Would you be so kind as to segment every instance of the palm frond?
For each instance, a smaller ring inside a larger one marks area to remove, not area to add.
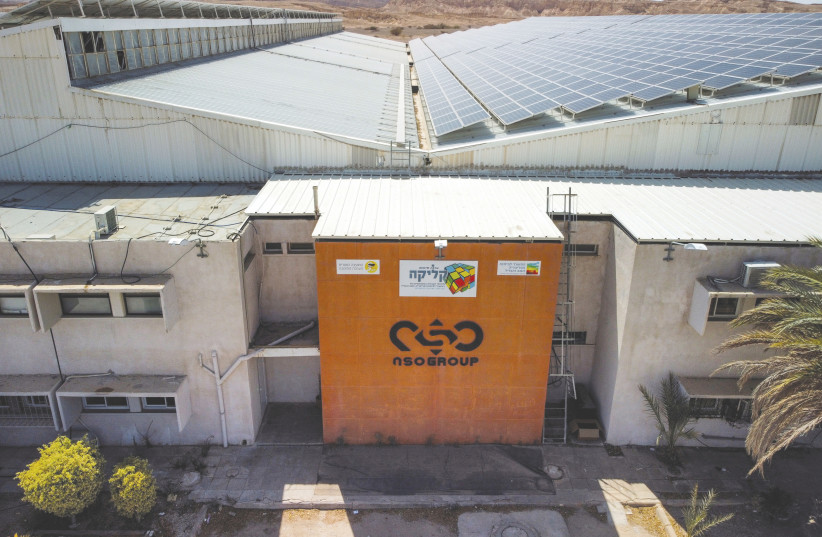
[[[730,323],[733,327],[751,327],[750,331],[731,337],[718,348],[717,352],[757,345],[777,353],[753,359],[733,361],[723,365],[714,372],[731,371],[738,373],[740,386],[753,379],[765,378],[753,391],[752,423],[746,439],[746,449],[756,463],[749,473],[764,472],[764,466],[779,451],[822,424],[822,267],[783,266],[768,271],[762,280],[762,286],[783,295],[767,299],[755,308],[742,314]],[[810,237],[808,242],[822,249],[822,237]]]

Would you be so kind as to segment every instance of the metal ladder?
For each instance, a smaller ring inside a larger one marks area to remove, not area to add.
[[[390,169],[411,169],[411,146],[406,142],[402,142],[392,141],[390,145]]]
[[[575,259],[575,252],[573,246],[573,235],[576,231],[577,219],[577,195],[569,188],[567,193],[551,194],[550,187],[547,191],[547,211],[549,216],[560,228],[564,236],[562,257],[560,267],[555,318],[553,331],[543,433],[543,443],[566,443],[568,439],[568,420],[569,398],[576,399],[576,390],[571,361],[571,345],[574,340],[572,333],[574,304],[573,297],[573,270]]]

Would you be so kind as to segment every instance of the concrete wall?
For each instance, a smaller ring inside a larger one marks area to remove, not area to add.
[[[260,253],[266,242],[277,242],[283,245],[283,254],[261,254],[260,318],[262,322],[295,321],[317,319],[317,288],[315,254],[287,254],[287,242],[298,242],[309,243],[313,242],[311,234],[316,223],[315,219],[254,219],[254,225],[258,231],[257,240]]]
[[[266,362],[266,381],[268,400],[273,403],[288,402],[315,403],[320,395],[320,358],[316,356],[309,357],[270,357],[264,358]]]
[[[193,413],[185,429],[178,433],[173,414],[104,414],[84,413],[81,419],[107,443],[132,443],[136,431],[143,432],[151,420],[151,443],[199,443],[207,439],[220,441],[220,426],[214,377],[199,366],[198,357],[201,352],[210,366],[212,349],[217,352],[221,371],[225,372],[236,357],[247,352],[242,280],[242,259],[239,241],[207,241],[208,258],[199,258],[195,246],[170,246],[165,241],[133,240],[129,248],[126,274],[171,274],[178,298],[179,318],[167,333],[162,318],[63,317],[53,326],[54,343],[63,375],[101,373],[111,369],[117,374],[184,375],[188,377]],[[27,319],[0,318],[0,374],[58,373],[57,359],[49,332],[33,332]],[[81,241],[17,241],[20,252],[39,276],[92,275],[88,243]],[[256,421],[262,418],[252,415],[251,387],[255,382],[243,364],[223,386],[228,416],[228,438],[231,443],[253,442]],[[105,239],[93,242],[99,274],[120,274],[128,241]],[[25,276],[28,272],[7,241],[0,244],[0,264],[3,276]]]
[[[717,367],[729,361],[762,356],[762,349],[754,347],[715,354],[714,349],[735,332],[725,322],[709,321],[704,335],[700,336],[688,323],[691,296],[696,278],[708,276],[733,278],[740,274],[743,261],[764,260],[807,266],[822,264],[822,252],[814,248],[709,245],[708,251],[687,251],[677,248],[670,263],[663,261],[665,245],[636,245],[615,228],[615,262],[609,264],[603,296],[593,387],[609,442],[617,444],[654,444],[656,434],[652,418],[647,415],[637,385],[642,384],[655,389],[660,381],[669,371],[686,376],[709,376]],[[721,420],[699,420],[697,429],[711,436],[708,445],[739,445],[732,438],[740,438],[744,433]]]
[[[595,256],[575,256],[571,258],[572,288],[574,303],[573,320],[570,327],[572,331],[587,331],[586,345],[570,345],[571,369],[575,376],[575,382],[590,385],[591,375],[595,353],[601,300],[610,240],[611,223],[607,221],[578,221],[573,224],[571,235],[574,244],[594,244],[598,246],[599,253]],[[554,221],[559,227],[562,222]]]

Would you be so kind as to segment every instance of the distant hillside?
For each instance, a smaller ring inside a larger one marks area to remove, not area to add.
[[[380,10],[396,13],[458,14],[491,17],[519,18],[535,16],[610,15],[641,14],[671,14],[761,12],[795,12],[822,11],[822,4],[808,5],[789,2],[766,0],[665,0],[661,1],[645,0],[446,0],[391,0]]]

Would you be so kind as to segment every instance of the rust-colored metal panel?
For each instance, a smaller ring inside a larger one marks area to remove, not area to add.
[[[418,242],[317,242],[316,249],[320,335],[324,441],[354,444],[385,443],[539,443],[541,436],[561,251],[560,243],[452,243],[444,250],[448,260],[477,260],[476,297],[399,297],[399,260],[433,260],[436,253],[432,241]],[[374,259],[380,262],[380,274],[337,275],[337,259]],[[540,275],[497,276],[498,260],[541,261]],[[483,333],[478,346],[478,328]]]

